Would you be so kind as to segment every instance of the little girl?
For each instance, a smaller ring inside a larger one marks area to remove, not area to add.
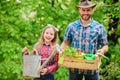
[[[44,59],[49,57],[55,47],[56,47],[57,43],[58,33],[58,29],[56,28],[52,25],[48,24],[44,29],[41,36],[40,40],[34,45],[33,53],[36,54],[37,51],[39,55]],[[56,54],[49,62],[46,66],[46,67],[43,68],[40,72],[41,75],[40,78],[34,78],[34,80],[54,80],[54,73],[52,72],[55,72],[58,68],[58,57],[59,53],[57,51]],[[23,48],[22,53],[27,54],[29,54],[29,52],[28,48]],[[45,61],[46,60],[42,60],[42,65]]]

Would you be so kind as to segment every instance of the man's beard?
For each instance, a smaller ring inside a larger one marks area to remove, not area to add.
[[[91,16],[92,15],[87,15],[87,17],[85,16],[84,18],[84,15],[81,15],[82,20],[86,21],[90,20]]]

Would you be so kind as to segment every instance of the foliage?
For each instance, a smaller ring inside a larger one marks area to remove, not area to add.
[[[67,80],[69,75],[68,74],[68,69],[64,68],[65,67],[60,67],[57,71],[56,73],[55,71],[55,80]]]
[[[110,46],[109,53],[105,55],[108,56],[109,56],[109,60],[108,61],[104,60],[102,60],[103,64],[102,62],[101,68],[105,68],[103,69],[101,69],[101,73],[103,76],[102,75],[103,80],[119,80],[120,79],[120,75],[118,74],[120,74],[120,70],[119,66],[120,66],[119,58],[118,58],[120,55],[120,37],[118,40],[119,43],[114,46]]]
[[[21,52],[22,48],[26,46],[31,50],[32,50],[33,45],[38,41],[40,36],[41,36],[42,29],[47,25],[45,24],[52,24],[56,26],[59,30],[59,42],[60,44],[63,40],[64,33],[66,28],[69,23],[77,19],[79,19],[79,13],[76,8],[76,5],[78,5],[79,0],[43,0],[45,1],[37,0],[1,0],[0,5],[0,56],[0,80],[28,80],[22,77],[22,71],[21,56],[22,58]],[[95,9],[95,14],[93,15],[94,19],[103,24],[105,27],[108,33],[109,45],[109,50],[107,54],[105,55],[109,57],[109,60],[102,59],[102,64],[100,69],[101,75],[101,79],[104,80],[115,80],[120,79],[120,75],[119,77],[120,71],[119,67],[120,65],[119,59],[120,53],[120,5],[120,1],[118,0],[99,0],[99,2],[96,1],[98,0],[92,0],[98,3]],[[57,72],[55,72],[55,80],[67,80],[68,76],[68,70],[65,68],[59,68]],[[72,48],[68,48],[69,51]]]
[[[78,53],[76,48],[71,47],[67,46],[64,51],[63,54],[63,55],[68,56],[74,57],[72,56]]]

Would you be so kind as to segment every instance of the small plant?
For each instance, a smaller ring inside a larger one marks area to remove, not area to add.
[[[77,53],[77,49],[72,47],[67,46],[65,49],[64,53],[62,53],[66,56],[74,57],[72,56],[74,55]]]

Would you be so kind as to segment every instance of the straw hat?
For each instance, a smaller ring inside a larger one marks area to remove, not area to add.
[[[90,7],[94,8],[96,5],[97,4],[93,4],[91,0],[81,0],[79,6],[78,4],[77,8],[92,8]]]

